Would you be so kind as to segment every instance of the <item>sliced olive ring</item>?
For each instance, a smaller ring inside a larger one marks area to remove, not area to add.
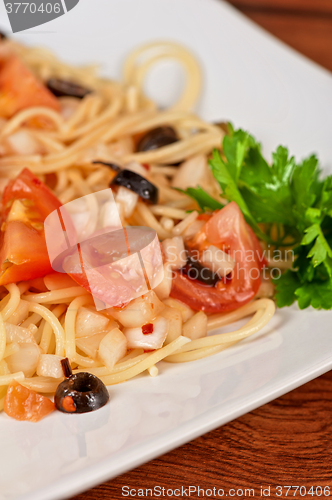
[[[47,88],[57,97],[73,97],[77,98],[82,99],[87,95],[91,93],[92,91],[74,82],[64,80],[56,78],[50,78],[47,82]]]
[[[54,400],[56,408],[60,411],[66,413],[84,413],[94,411],[104,406],[109,400],[109,394],[105,385],[99,378],[92,374],[84,372],[76,374],[72,374],[68,359],[67,358],[61,362],[62,364],[64,373],[67,378],[59,384],[56,391]]]
[[[159,192],[157,187],[146,179],[140,175],[130,170],[124,169],[115,176],[111,182],[110,186],[120,186],[125,187],[139,195],[142,199],[149,202],[153,204],[157,204]]]
[[[187,254],[187,262],[185,266],[180,270],[181,274],[185,275],[190,279],[199,281],[205,285],[210,286],[214,286],[221,280],[217,273],[215,273],[207,267],[202,266],[198,260],[193,258],[190,254]]]
[[[121,170],[120,166],[116,164],[103,161],[97,160],[93,161],[92,160],[92,164],[101,164],[108,167],[112,170],[116,172],[120,172]]]
[[[137,152],[144,152],[153,150],[178,142],[179,138],[176,132],[173,127],[169,126],[162,126],[151,130],[144,135],[140,140],[137,146]]]

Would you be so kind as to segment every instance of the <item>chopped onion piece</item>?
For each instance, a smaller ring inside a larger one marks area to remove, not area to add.
[[[212,244],[202,254],[200,261],[204,265],[215,273],[221,278],[231,273],[235,266],[235,261],[226,253]]]
[[[5,322],[5,326],[6,332],[6,337],[7,343],[17,342],[18,343],[35,343],[34,333],[37,331],[37,327],[31,324],[29,328],[25,328]]]
[[[165,341],[165,345],[169,344],[178,338],[182,333],[182,316],[180,311],[176,309],[168,307],[165,308],[160,314],[163,318],[167,319],[169,323],[167,336]]]
[[[37,367],[37,375],[42,376],[54,378],[58,379],[59,378],[63,378],[63,372],[61,362],[62,358],[56,355],[48,354],[41,354]]]
[[[86,307],[79,307],[76,322],[76,338],[84,337],[93,335],[101,332],[107,330],[109,319],[103,315],[92,310]]]
[[[204,312],[200,311],[187,321],[183,326],[182,335],[189,338],[193,340],[205,337],[207,336],[207,316]]]
[[[209,172],[207,158],[205,155],[199,154],[201,155],[196,155],[185,161],[181,164],[172,180],[172,187],[176,187],[178,188],[185,189],[189,187],[196,187],[201,184],[205,179]]]
[[[123,333],[117,328],[116,328],[111,331],[104,337],[100,343],[98,354],[100,359],[110,371],[114,368],[114,365],[126,355],[127,351],[127,340]]]
[[[172,284],[172,270],[171,266],[167,263],[165,263],[163,267],[164,272],[164,276],[161,282],[154,289],[154,291],[160,300],[162,300],[167,299],[170,295]]]
[[[177,309],[181,312],[183,322],[185,322],[189,319],[195,314],[193,310],[188,306],[182,302],[176,299],[170,298],[167,299],[162,302],[166,305],[166,306]]]
[[[32,377],[36,371],[39,360],[40,354],[40,348],[34,343],[20,343],[18,352],[17,352],[7,357],[6,360],[9,369],[11,373],[22,372],[24,373],[25,377]]]
[[[137,203],[139,198],[138,194],[137,194],[123,186],[120,186],[116,194],[115,198],[116,202],[122,203],[125,217],[128,218],[130,217],[135,209]]]
[[[165,239],[162,243],[162,247],[167,261],[171,269],[175,269],[174,270],[182,268],[187,262],[187,256],[182,236],[170,238]]]
[[[153,326],[153,333],[149,334],[143,334],[142,327],[134,328],[124,328],[124,335],[126,336],[128,343],[128,348],[143,348],[147,350],[151,350],[158,349],[162,347],[165,341],[167,335],[168,329],[168,320],[162,317],[159,317],[152,322]]]
[[[22,155],[33,155],[41,153],[42,149],[40,145],[33,135],[28,130],[22,129],[12,134],[6,138],[7,143],[14,154]]]
[[[95,359],[97,358],[98,351],[100,344],[102,340],[107,334],[107,332],[104,332],[97,334],[87,337],[82,337],[77,339],[76,341],[76,345],[83,353],[92,358]],[[114,326],[114,328],[117,326],[115,322],[113,322]]]
[[[154,291],[151,291],[130,302],[127,306],[122,309],[113,308],[108,310],[112,317],[120,322],[124,327],[131,328],[140,327],[145,324],[149,323],[164,309],[164,305],[159,299]]]

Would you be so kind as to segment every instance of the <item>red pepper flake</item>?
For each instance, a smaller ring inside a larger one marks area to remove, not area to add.
[[[63,399],[62,404],[62,405],[65,411],[69,413],[74,412],[76,411],[76,407],[73,399],[71,396],[67,396]]]
[[[37,186],[39,186],[43,183],[37,178],[33,178],[32,181],[32,183],[36,185]]]
[[[153,332],[153,330],[154,328],[152,323],[148,323],[150,324],[143,325],[142,328],[142,333],[145,335],[154,333]]]
[[[146,163],[143,163],[142,165],[148,172],[150,169],[150,165]]]

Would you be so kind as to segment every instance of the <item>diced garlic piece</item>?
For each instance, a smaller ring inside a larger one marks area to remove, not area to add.
[[[6,337],[7,343],[17,342],[18,343],[35,343],[34,333],[37,331],[37,327],[31,324],[29,328],[25,328],[5,322]],[[31,326],[33,327],[31,330]]]
[[[115,197],[116,202],[122,203],[124,211],[124,217],[129,218],[132,214],[135,209],[137,203],[139,198],[138,194],[137,194],[130,190],[125,187],[120,186],[122,187],[119,187]]]
[[[189,338],[193,340],[205,337],[207,336],[207,316],[204,312],[200,311],[188,320],[183,326],[182,335]]]
[[[61,363],[62,358],[56,355],[48,354],[41,354],[37,367],[37,375],[40,376],[49,377],[58,379],[59,378],[63,378],[64,376]]]
[[[7,357],[6,360],[9,369],[11,373],[15,373],[19,371],[22,371],[26,377],[32,377],[36,371],[39,360],[40,354],[40,348],[34,343],[20,343],[18,352],[17,352]]]
[[[181,312],[177,309],[172,308],[166,307],[159,315],[168,320],[168,331],[167,336],[165,341],[165,345],[166,345],[175,340],[182,334],[182,317]]]
[[[180,311],[182,316],[182,321],[185,322],[189,319],[195,314],[193,310],[188,306],[182,302],[172,298],[169,298],[163,301],[164,304],[169,307],[174,308]]]
[[[211,245],[203,252],[200,260],[202,264],[214,272],[218,274],[220,278],[226,276],[231,273],[235,266],[235,261],[226,253],[214,245]]]
[[[162,300],[167,299],[170,295],[172,284],[172,274],[173,274],[171,266],[167,263],[165,263],[163,267],[164,272],[164,276],[161,282],[154,289],[154,291],[160,300]]]
[[[93,335],[101,332],[107,330],[109,322],[109,319],[102,314],[96,312],[86,307],[79,307],[76,322],[76,338],[84,337]]]
[[[99,358],[105,365],[110,371],[114,368],[114,365],[126,355],[127,351],[127,340],[123,333],[117,328],[115,328],[106,335],[101,341],[99,347],[98,354]]]
[[[127,306],[122,309],[111,308],[108,310],[112,317],[120,322],[124,327],[131,328],[140,327],[145,324],[150,323],[164,308],[164,304],[160,301],[155,292],[151,290],[147,293],[136,299],[130,302]]]
[[[76,342],[76,346],[85,354],[90,357],[94,359],[96,359],[97,356],[100,343],[102,340],[107,334],[107,332],[104,332],[97,334],[87,337],[82,337],[77,339]],[[116,327],[115,325],[114,328]]]
[[[20,301],[20,302],[17,308],[11,315],[7,320],[6,322],[15,325],[19,325],[27,319],[29,314],[29,303],[25,301]]]
[[[185,189],[189,187],[196,187],[202,183],[208,174],[209,170],[206,155],[200,154],[192,157],[185,161],[181,164],[172,180],[172,187],[176,187],[178,188]]]
[[[168,320],[160,316],[160,317],[151,322],[153,326],[153,332],[149,334],[143,334],[142,327],[134,328],[124,328],[124,334],[128,341],[128,348],[143,348],[147,350],[151,350],[158,349],[162,347],[165,341],[167,335],[168,329]]]
[[[184,246],[183,238],[179,235],[178,237],[168,238],[162,241],[162,246],[165,256],[166,260],[171,268],[172,269],[180,269],[186,264],[187,260],[187,253]]]

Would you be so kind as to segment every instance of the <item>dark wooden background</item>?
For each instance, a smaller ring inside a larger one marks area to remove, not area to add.
[[[181,486],[198,485],[202,488],[216,487],[225,489],[232,488],[257,488],[258,497],[261,485],[271,485],[271,498],[285,498],[287,496],[277,497],[274,487],[278,485],[304,485],[309,489],[311,485],[330,486],[332,495],[332,445],[332,371],[284,396],[149,463],[80,495],[72,500],[114,500],[123,499],[121,488],[126,484],[132,488],[152,488],[157,484],[167,489]],[[257,23],[296,49],[332,71],[332,0],[230,0],[232,4]],[[295,496],[290,492],[287,498],[303,498],[298,492]],[[308,493],[304,498],[317,498]]]

